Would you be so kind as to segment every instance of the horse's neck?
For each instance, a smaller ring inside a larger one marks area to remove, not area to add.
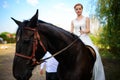
[[[52,47],[49,48],[49,51],[52,55],[55,55],[55,57],[58,60],[58,62],[62,63],[63,65],[65,63],[67,64],[67,62],[66,61],[68,61],[73,58],[74,55],[75,56],[77,52],[78,53],[78,50],[76,50],[76,46],[77,48],[80,46],[78,44],[81,42],[77,41],[78,39],[75,39],[74,41],[76,40],[76,42],[73,42],[73,41],[69,41],[69,43],[68,44],[65,44],[64,42],[56,42],[57,44],[54,43],[51,43]],[[55,45],[52,45],[52,44],[55,44]],[[71,56],[72,54],[73,56]],[[74,51],[74,54],[73,54]],[[76,42],[78,42],[76,43]],[[67,41],[66,41],[67,42]]]
[[[63,43],[63,42],[56,39],[52,39],[54,40],[49,40],[50,43],[48,43],[49,47],[48,48],[49,52],[51,52],[53,54],[63,49],[63,48],[67,45]]]

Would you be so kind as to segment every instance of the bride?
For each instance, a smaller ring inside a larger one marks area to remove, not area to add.
[[[90,33],[90,21],[88,17],[84,17],[82,14],[83,9],[83,5],[79,3],[75,5],[74,8],[75,11],[77,15],[77,18],[73,20],[72,19],[71,26],[71,32],[79,36],[82,41],[83,41],[85,45],[89,45],[90,46],[95,50],[96,54],[96,59],[93,70],[93,75],[92,79],[95,80],[105,80],[104,70],[103,65],[101,59],[101,58],[97,49],[92,42],[89,36],[88,37],[88,33]]]

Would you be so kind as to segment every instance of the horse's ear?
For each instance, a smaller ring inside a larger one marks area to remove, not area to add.
[[[30,19],[30,23],[29,26],[33,28],[37,27],[38,17],[38,10],[37,8],[36,14]]]
[[[20,26],[22,22],[19,21],[14,19],[14,18],[11,17],[12,21],[13,19],[17,25]]]

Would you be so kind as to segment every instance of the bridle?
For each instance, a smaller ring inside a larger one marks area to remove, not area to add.
[[[32,28],[26,27],[23,29],[33,31],[34,33],[33,47],[32,49],[33,49],[32,55],[31,56],[27,56],[20,53],[15,53],[15,56],[17,56],[28,59],[33,61],[32,65],[40,64],[41,62],[36,60],[35,56],[35,52],[37,49],[37,45],[40,44],[44,51],[45,53],[46,51],[46,49],[44,45],[43,46],[43,42],[42,42],[39,34],[37,28]]]
[[[15,53],[15,56],[17,56],[28,59],[33,61],[32,65],[38,65],[45,61],[46,60],[52,57],[54,57],[59,54],[66,50],[67,49],[75,43],[79,38],[77,38],[71,43],[67,46],[54,54],[51,56],[44,59],[40,59],[40,61],[37,61],[35,57],[35,52],[37,49],[38,42],[40,44],[46,54],[46,50],[47,51],[42,41],[41,40],[40,36],[38,32],[37,28],[35,28],[25,27],[24,29],[33,31],[34,33],[34,38],[33,47],[33,51],[31,56],[27,56],[19,53]]]

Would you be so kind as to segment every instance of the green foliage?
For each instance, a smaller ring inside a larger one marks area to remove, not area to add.
[[[15,43],[15,33],[12,34],[8,32],[4,32],[0,34],[0,37],[4,39],[3,40],[8,42],[9,43]],[[12,35],[12,37],[10,37],[7,35]]]
[[[94,44],[99,47],[99,36],[98,36],[91,34],[89,35]]]
[[[2,39],[7,41],[8,39],[8,38],[6,34],[8,34],[8,32],[4,32],[0,34],[0,37],[4,38]]]
[[[120,52],[119,54],[120,50],[120,0],[98,0],[97,14],[99,18],[103,25],[103,29],[101,34],[100,32],[101,39],[100,40],[101,44],[103,44],[104,48],[108,49],[111,53],[115,55],[120,56]]]

